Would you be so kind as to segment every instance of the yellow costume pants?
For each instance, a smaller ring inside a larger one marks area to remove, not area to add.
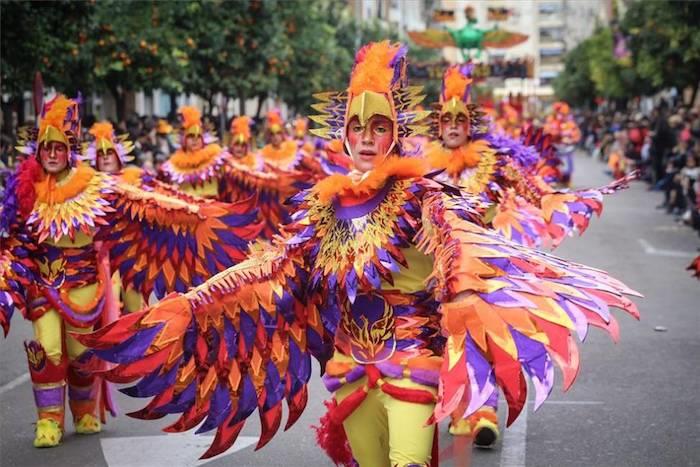
[[[64,323],[59,313],[54,310],[51,310],[32,323],[36,340],[41,344],[50,360],[57,365],[61,362],[63,355],[63,341],[65,340],[66,353],[69,361],[75,360],[88,349],[71,337],[69,333],[87,333],[92,332],[92,328],[78,328],[71,326],[68,322]]]
[[[434,410],[434,404],[421,404],[397,400],[377,388],[369,391],[366,398],[357,409],[353,411],[343,423],[350,445],[353,456],[361,467],[386,467],[418,465],[429,465],[431,458],[435,424],[425,425]],[[336,392],[335,397],[339,403],[356,389],[368,382],[365,377],[353,383],[346,384]],[[408,379],[386,379],[392,384],[399,387],[426,390],[436,393],[435,389],[415,383]]]

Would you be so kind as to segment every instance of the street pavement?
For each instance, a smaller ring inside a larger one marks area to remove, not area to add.
[[[681,466],[700,465],[700,404],[698,400],[700,380],[700,282],[691,278],[684,269],[700,244],[697,234],[676,224],[674,218],[654,208],[662,196],[647,191],[644,183],[635,183],[630,189],[607,198],[602,219],[595,219],[584,237],[568,239],[556,253],[560,256],[606,270],[646,296],[638,301],[642,317],[640,322],[618,312],[622,341],[615,345],[604,332],[593,328],[581,349],[581,371],[572,389],[564,395],[558,382],[550,399],[535,414],[530,403],[525,417],[504,433],[503,440],[490,452],[472,452],[466,441],[452,440],[445,425],[440,425],[441,466],[469,465],[489,467],[544,466]],[[75,436],[69,423],[62,447],[40,450],[32,448],[34,413],[22,342],[31,336],[31,326],[16,315],[9,338],[0,344],[0,467],[20,466],[173,467],[190,465],[223,466],[332,466],[316,446],[312,428],[324,411],[322,403],[328,396],[317,377],[310,386],[310,402],[303,416],[289,432],[279,433],[262,451],[253,451],[258,432],[257,420],[249,421],[234,452],[198,464],[196,459],[212,438],[190,435],[166,435],[159,430],[169,419],[143,422],[123,416],[110,420],[101,435]],[[574,184],[579,187],[603,185],[610,180],[603,172],[604,165],[578,153]],[[119,395],[122,414],[143,406],[146,402]]]

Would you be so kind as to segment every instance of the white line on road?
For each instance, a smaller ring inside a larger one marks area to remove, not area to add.
[[[528,409],[526,405],[516,420],[509,428],[504,431],[500,461],[500,467],[524,467],[526,464],[526,441]]]
[[[13,389],[23,384],[28,381],[29,381],[30,377],[29,373],[25,373],[0,387],[0,395]]]
[[[683,258],[693,258],[697,255],[695,253],[675,250],[659,249],[656,248],[647,241],[645,239],[639,238],[638,241],[641,246],[646,254],[657,256],[661,256]]]
[[[586,400],[578,401],[551,401],[547,400],[544,404],[545,406],[548,405],[601,405],[605,403],[601,401],[584,401]],[[528,401],[529,404],[534,404],[534,401]]]

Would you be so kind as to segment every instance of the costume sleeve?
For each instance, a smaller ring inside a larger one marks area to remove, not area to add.
[[[582,234],[587,228],[594,213],[599,216],[602,212],[603,206],[603,195],[611,194],[628,187],[629,182],[637,178],[638,174],[636,172],[599,188],[565,192],[550,189],[541,196],[541,207],[547,227],[548,233],[553,247],[558,246],[567,236],[571,236],[575,232]],[[545,181],[538,176],[532,176],[539,185],[546,185]]]
[[[109,378],[118,382],[140,381],[122,392],[135,397],[154,397],[147,407],[131,415],[146,419],[160,418],[168,414],[180,414],[180,418],[164,431],[179,432],[191,429],[204,421],[196,433],[217,429],[213,443],[202,458],[214,456],[228,449],[234,442],[248,417],[258,410],[262,429],[258,449],[266,444],[278,430],[282,416],[282,402],[286,401],[289,411],[286,428],[290,427],[299,417],[307,402],[307,383],[311,374],[311,355],[319,357],[323,348],[324,330],[315,298],[307,295],[304,287],[308,278],[300,249],[292,238],[288,241],[277,240],[275,244],[258,244],[246,261],[218,274],[185,294],[172,294],[153,307],[127,316],[87,337],[77,337],[103,358],[118,365],[107,374]]]
[[[542,211],[536,206],[528,202],[513,190],[509,189],[501,192],[497,203],[494,203],[485,215],[485,221],[490,223],[495,231],[514,242],[531,247],[539,247],[546,243],[548,236],[548,227],[544,220]]]
[[[116,185],[114,195],[111,199],[114,212],[110,214],[110,225],[108,229],[101,229],[99,240],[111,242],[110,259],[113,270],[119,269],[123,282],[148,297],[152,290],[161,299],[166,293],[174,291],[183,292],[192,286],[200,284],[207,278],[243,260],[249,243],[257,238],[262,226],[254,222],[257,215],[252,198],[231,204],[185,197],[171,197],[158,192],[145,191],[128,184],[121,183]]]
[[[603,208],[603,195],[611,194],[627,187],[630,181],[636,179],[638,173],[633,173],[600,188],[574,191],[558,191],[549,186],[541,176],[535,174],[520,166],[514,158],[501,168],[497,183],[503,192],[512,191],[524,201],[532,205],[532,209],[540,210],[541,220],[545,223],[546,229],[534,243],[526,241],[525,245],[547,246],[556,247],[567,237],[575,233],[582,234],[587,228],[594,213],[600,215]],[[496,228],[507,237],[516,241],[519,239],[508,235],[509,230],[501,228]],[[526,212],[519,208],[521,214]]]
[[[225,192],[225,200],[237,200],[254,196],[256,207],[259,211],[259,217],[263,223],[262,237],[269,239],[279,232],[280,226],[289,222],[289,207],[284,204],[286,199],[299,191],[295,184],[297,180],[303,178],[300,173],[292,172],[285,173],[274,168],[264,171],[255,170],[234,161],[230,161],[226,168]]]
[[[499,235],[466,221],[445,204],[444,196],[432,195],[424,202],[423,227],[419,245],[425,252],[433,254],[435,263],[432,284],[436,297],[441,303],[441,326],[448,339],[439,384],[440,400],[435,409],[435,419],[440,420],[451,414],[464,397],[468,401],[467,416],[479,408],[500,387],[509,405],[508,424],[513,422],[525,404],[527,392],[526,374],[533,383],[536,407],[543,403],[552,389],[555,363],[562,369],[565,390],[571,386],[578,372],[579,354],[572,333],[584,339],[590,325],[604,328],[616,341],[620,330],[609,308],[617,307],[638,318],[637,307],[625,295],[640,295],[602,271],[561,259],[511,242]]]
[[[9,332],[11,319],[16,309],[26,309],[26,290],[34,281],[33,264],[30,258],[31,238],[16,231],[11,238],[0,239],[0,325],[3,329],[5,337]]]

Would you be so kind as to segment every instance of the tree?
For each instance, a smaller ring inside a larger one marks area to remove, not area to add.
[[[575,106],[583,106],[590,103],[595,95],[595,87],[590,75],[588,48],[589,43],[586,40],[578,45],[568,53],[565,59],[565,70],[557,76],[553,84],[556,95],[561,99],[566,101]]]
[[[9,95],[10,99],[3,102],[3,113],[5,117],[6,132],[11,133],[12,110],[17,111],[19,124],[24,124],[22,92],[31,90],[33,77],[37,71],[42,73],[45,85],[55,87],[71,95],[76,95],[78,91],[89,92],[94,86],[88,63],[79,51],[88,39],[85,33],[92,6],[85,2],[58,1],[54,2],[33,2],[9,1],[0,3],[1,28],[0,33],[0,73],[1,93]]]
[[[118,119],[124,119],[126,98],[129,92],[162,88],[167,91],[178,92],[184,90],[181,81],[189,62],[187,55],[181,51],[179,40],[180,36],[172,24],[175,13],[182,3],[176,2],[155,2],[104,0],[96,3],[88,32],[90,38],[89,47],[84,48],[82,53],[90,56],[98,88],[108,91],[115,99]]]
[[[640,76],[649,81],[655,90],[672,86],[682,89],[692,86],[697,94],[699,84],[698,75],[700,68],[700,2],[672,1],[635,2],[630,5],[622,22],[622,28],[627,32],[636,70]]]

